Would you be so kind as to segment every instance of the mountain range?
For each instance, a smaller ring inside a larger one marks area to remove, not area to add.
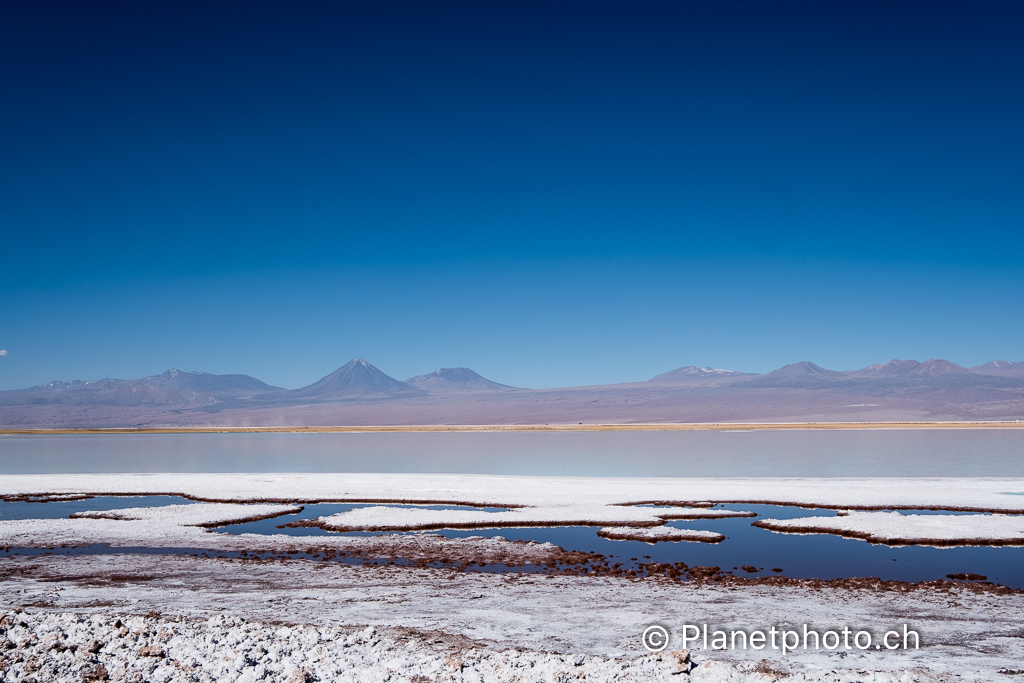
[[[444,368],[400,382],[362,359],[354,359],[316,382],[290,391],[245,375],[223,375],[175,370],[135,380],[58,381],[21,390],[0,391],[0,427],[202,426],[561,423],[568,422],[853,421],[1024,419],[1024,362],[993,361],[969,369],[946,360],[896,360],[851,371],[833,371],[804,360],[763,374],[688,365],[639,382],[554,389],[524,389],[494,382],[467,368]]]

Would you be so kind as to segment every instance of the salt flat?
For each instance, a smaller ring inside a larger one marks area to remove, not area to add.
[[[1017,478],[712,479],[700,478],[536,477],[483,475],[397,474],[127,474],[7,475],[0,479],[0,496],[11,498],[39,496],[175,494],[206,502],[212,505],[161,508],[99,512],[74,519],[0,521],[0,544],[46,547],[61,542],[204,546],[226,549],[250,542],[243,538],[216,540],[197,527],[258,516],[285,514],[286,508],[222,507],[228,503],[367,502],[380,504],[320,519],[323,528],[386,530],[588,524],[606,527],[658,527],[670,519],[718,517],[743,513],[701,509],[713,502],[764,503],[838,509],[935,509],[1024,513],[1024,480]],[[818,519],[815,529],[827,532],[876,533],[884,520],[885,533],[892,539],[1024,543],[1024,525],[1019,517],[972,515],[934,519],[891,513]],[[502,512],[391,507],[386,503],[441,503],[512,508]],[[806,522],[773,522],[773,531],[811,531]],[[261,536],[259,543],[294,544],[288,536]],[[334,544],[357,544],[361,541],[336,537]],[[181,515],[200,515],[203,519],[190,521]],[[664,507],[639,506],[655,502]]]
[[[4,475],[0,480],[0,497],[35,496],[44,494],[135,495],[175,494],[199,500],[222,502],[301,502],[324,501],[353,502],[453,503],[500,507],[559,507],[568,509],[576,505],[625,505],[649,501],[771,503],[840,509],[930,508],[1011,512],[1024,512],[1024,478],[747,478],[625,477],[562,477],[450,474],[291,473],[247,474],[174,473],[170,474],[32,474]]]
[[[1024,593],[980,585],[832,584],[811,581],[750,585],[649,577],[501,573],[289,559],[283,553],[310,545],[365,557],[537,564],[555,561],[565,552],[550,544],[513,542],[500,538],[447,538],[431,535],[367,537],[216,534],[206,526],[287,513],[310,501],[372,502],[349,518],[382,525],[488,523],[487,514],[548,523],[592,522],[615,534],[659,534],[666,519],[715,516],[714,502],[764,502],[865,511],[834,518],[852,526],[860,514],[898,529],[901,517],[910,525],[1016,523],[1024,503],[1024,480],[1018,478],[788,479],[610,478],[413,474],[315,474],[8,475],[0,479],[0,495],[10,500],[106,494],[130,495],[179,494],[204,502],[152,508],[127,501],[120,509],[77,513],[73,519],[0,520],[0,545],[44,547],[90,544],[280,553],[278,558],[206,558],[166,554],[135,554],[16,556],[0,559],[0,609],[12,611],[2,623],[0,680],[21,680],[33,672],[56,672],[54,680],[77,680],[103,672],[114,680],[397,680],[505,681],[600,680],[662,681],[677,676],[705,682],[774,680],[815,681],[991,681],[1017,669],[1024,656]],[[683,625],[708,623],[711,629],[851,628],[880,633],[907,625],[921,634],[920,650],[709,650],[690,642],[692,671],[684,653],[648,655],[639,640],[644,627],[656,623],[671,628],[677,651]],[[509,508],[506,512],[397,508],[396,503],[457,503]],[[999,514],[933,515],[931,521],[874,509],[996,510]]]
[[[1,561],[0,610],[28,607],[29,616],[10,615],[6,637],[29,644],[24,655],[42,665],[104,666],[109,673],[143,672],[144,680],[315,680],[376,680],[525,681],[586,680],[666,681],[681,673],[678,655],[647,655],[639,636],[649,623],[661,623],[675,632],[670,651],[680,648],[679,631],[684,624],[708,622],[713,628],[750,629],[807,624],[820,628],[869,628],[877,633],[906,624],[921,634],[920,650],[799,650],[783,655],[777,650],[691,651],[696,665],[688,679],[696,681],[853,681],[993,681],[1024,660],[1024,594],[1000,594],[971,587],[887,591],[760,586],[733,588],[656,580],[473,573],[389,566],[368,567],[301,561],[267,562],[167,556],[12,557]],[[56,649],[57,642],[78,642],[82,649],[95,639],[94,652],[76,659]],[[157,648],[165,657],[140,655],[143,648]],[[9,675],[25,673],[24,662],[9,667]],[[127,626],[122,634],[113,623],[119,619]],[[305,668],[310,677],[294,677]]]
[[[883,512],[848,511],[834,517],[809,517],[783,520],[767,519],[756,521],[755,526],[779,532],[802,533],[829,533],[890,545],[912,544],[933,545],[1024,545],[1024,515],[926,515]]]

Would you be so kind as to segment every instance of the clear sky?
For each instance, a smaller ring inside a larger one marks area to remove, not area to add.
[[[762,372],[802,359],[843,370],[898,358],[942,357],[969,366],[993,359],[1024,361],[1024,2],[558,2],[174,2],[11,2],[0,4],[0,350],[0,390],[62,379],[132,378],[177,369],[249,374],[291,389],[311,382],[356,356],[401,379],[445,366],[468,366],[503,384],[540,387],[638,380],[689,363]]]

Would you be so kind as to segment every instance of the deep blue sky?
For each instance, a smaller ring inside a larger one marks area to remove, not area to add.
[[[444,366],[466,365],[502,383],[537,387],[636,380],[689,363],[764,372],[804,358],[838,370],[899,358],[944,357],[965,365],[1024,356],[1024,3],[1019,2],[446,2],[57,2],[0,4],[0,350],[0,390],[60,379],[145,376],[173,367],[252,375],[287,388],[305,385],[359,355],[400,379]]]

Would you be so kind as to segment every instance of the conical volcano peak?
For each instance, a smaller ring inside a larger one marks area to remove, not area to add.
[[[830,370],[821,367],[810,361],[802,361],[786,365],[764,376],[767,377],[842,377],[843,373]]]
[[[387,398],[422,395],[422,391],[387,375],[363,359],[356,358],[311,385],[289,392],[290,397],[323,400],[358,398]]]

